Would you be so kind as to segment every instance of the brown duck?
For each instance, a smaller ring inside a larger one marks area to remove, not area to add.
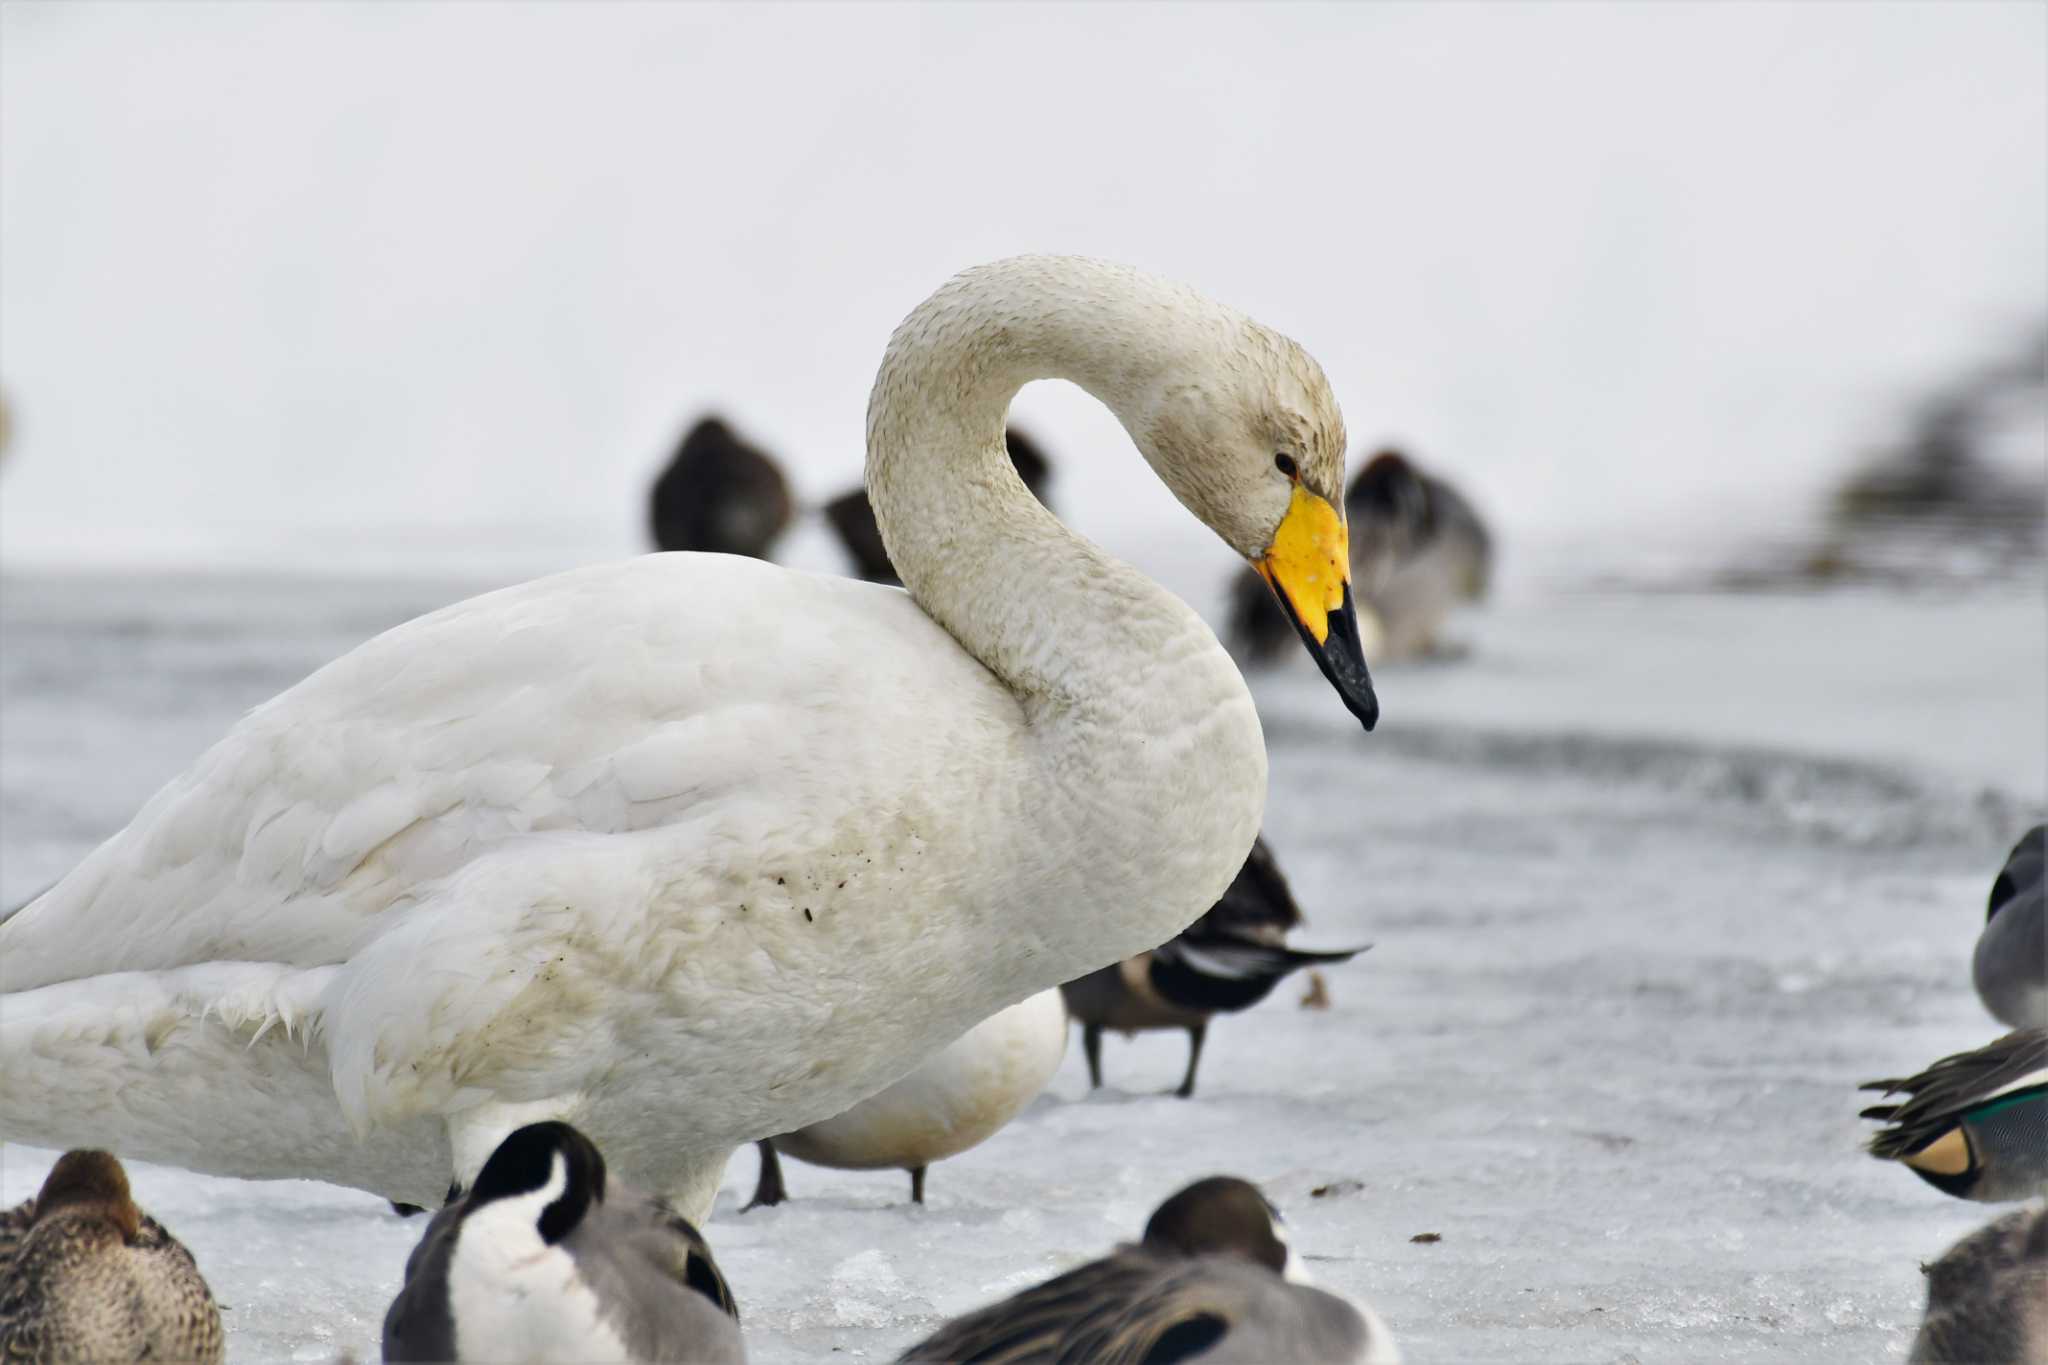
[[[224,1333],[219,1308],[188,1250],[134,1203],[123,1166],[109,1152],[80,1149],[61,1156],[35,1198],[0,1215],[0,1359],[10,1362],[121,1362],[167,1360],[218,1363],[225,1359]]]

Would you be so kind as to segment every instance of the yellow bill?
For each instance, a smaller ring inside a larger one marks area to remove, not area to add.
[[[1358,636],[1356,616],[1351,593],[1348,536],[1344,521],[1330,502],[1297,483],[1289,507],[1268,550],[1254,565],[1274,592],[1327,679],[1368,731],[1377,723],[1378,706]]]

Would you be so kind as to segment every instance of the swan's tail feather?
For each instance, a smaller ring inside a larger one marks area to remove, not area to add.
[[[335,970],[256,963],[216,963],[167,971],[112,973],[0,996],[0,1138],[51,1148],[103,1147],[122,1157],[245,1178],[290,1178],[315,1168],[392,1197],[430,1200],[448,1180],[446,1137],[436,1124],[408,1125],[365,1144],[350,1133],[337,1103],[323,1046],[319,997]]]

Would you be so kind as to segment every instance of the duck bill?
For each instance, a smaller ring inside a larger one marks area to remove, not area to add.
[[[1379,708],[1362,649],[1350,581],[1347,527],[1330,502],[1297,485],[1289,508],[1266,555],[1254,565],[1272,589],[1316,663],[1352,713],[1369,732],[1378,720]]]

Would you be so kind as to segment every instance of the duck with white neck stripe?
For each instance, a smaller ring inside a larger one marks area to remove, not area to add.
[[[745,1360],[734,1300],[701,1234],[668,1206],[609,1179],[603,1157],[589,1140],[570,1126],[548,1121],[510,1134],[485,1164],[474,1188],[438,1213],[408,1261],[404,1286],[385,1316],[383,1351],[388,1361],[562,1362],[601,1361],[646,1362],[685,1360],[725,1365]]]

